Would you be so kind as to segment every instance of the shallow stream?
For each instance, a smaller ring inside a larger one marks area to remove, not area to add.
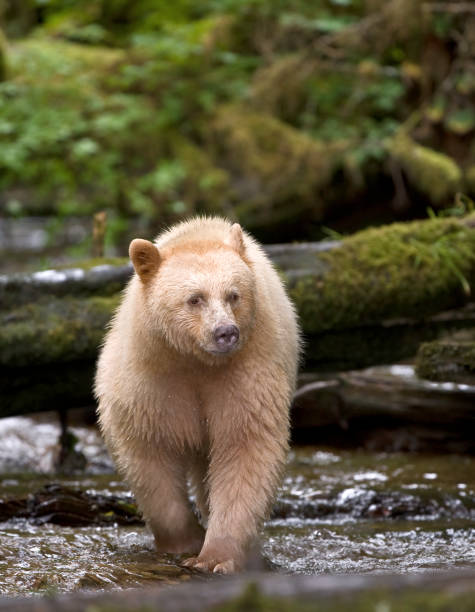
[[[291,451],[287,473],[272,519],[266,524],[263,534],[263,552],[277,568],[287,572],[318,573],[408,573],[457,568],[475,568],[475,458],[458,455],[385,454],[362,451],[342,451],[329,448],[300,447]],[[144,527],[119,525],[71,527],[14,518],[0,524],[0,594],[49,592],[104,588],[121,588],[159,581],[171,582],[190,579],[190,572],[177,566],[178,558],[160,557],[154,552],[152,539]],[[34,469],[35,454],[31,447],[35,439],[51,434],[54,442],[55,427],[23,419],[3,419],[0,429],[0,445],[6,455],[0,454],[0,500],[37,492],[43,485],[53,481],[83,490],[121,496],[129,500],[127,489],[114,473],[106,473],[108,464],[94,430],[76,429],[89,463],[89,475],[60,478],[24,471]],[[22,464],[22,472],[13,473],[12,455],[20,444],[27,444],[30,437],[31,464]],[[36,466],[45,471],[50,460],[43,455],[41,462],[36,456]],[[15,441],[12,436],[20,430],[23,438]],[[45,449],[45,438],[39,445]]]

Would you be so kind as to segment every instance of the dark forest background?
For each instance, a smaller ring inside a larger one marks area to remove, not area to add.
[[[312,240],[397,220],[466,212],[475,193],[475,15],[473,2],[424,2],[414,0],[176,0],[0,0],[0,212],[4,218],[48,216],[51,240],[68,217],[90,217],[99,210],[108,210],[107,245],[115,245],[134,222],[135,233],[152,236],[163,226],[193,213],[223,214],[235,218],[260,239],[269,242]],[[88,251],[88,236],[78,248]]]

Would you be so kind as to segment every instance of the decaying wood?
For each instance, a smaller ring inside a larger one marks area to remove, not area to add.
[[[235,600],[236,610],[262,609],[262,598],[285,599],[297,606],[300,601],[315,604],[343,603],[342,609],[347,610],[361,597],[368,601],[368,597],[372,594],[375,602],[384,601],[385,606],[409,592],[419,594],[419,606],[434,593],[447,596],[471,598],[475,596],[475,572],[471,571],[406,575],[328,575],[314,576],[255,573],[191,583],[168,587],[154,587],[143,589],[129,589],[114,593],[74,594],[43,598],[0,598],[0,612],[82,612],[86,609],[101,612],[127,612],[147,610],[165,610],[169,612],[182,612],[205,611]]]

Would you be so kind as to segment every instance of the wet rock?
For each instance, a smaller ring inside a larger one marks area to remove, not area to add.
[[[410,494],[399,491],[377,491],[356,487],[344,489],[326,499],[310,501],[280,498],[275,505],[272,514],[272,519],[286,519],[290,518],[311,519],[326,519],[330,518],[334,521],[344,518],[351,518],[357,520],[370,518],[375,519],[427,520],[444,518],[459,519],[475,519],[475,508],[472,499],[467,499],[465,504],[458,498],[442,493],[436,494],[432,491],[432,496],[425,494]]]
[[[58,468],[58,461],[61,450],[59,442],[61,431],[57,412],[29,417],[11,417],[0,420],[0,474],[20,475],[25,473],[48,474],[55,473]],[[72,460],[67,466],[62,466],[61,470],[62,474],[68,473],[110,474],[114,472],[114,465],[107,453],[104,443],[96,427],[84,426],[84,412],[79,415],[72,409],[69,413],[72,422],[67,434],[74,436],[74,444]],[[80,425],[74,426],[73,419],[80,417]]]
[[[5,499],[0,501],[0,520],[4,521],[13,518],[28,518],[36,524],[49,523],[64,526],[105,525],[115,523],[122,525],[144,525],[136,506],[130,495],[118,496],[92,493],[78,489],[73,489],[57,483],[50,483],[35,493],[19,499]]]

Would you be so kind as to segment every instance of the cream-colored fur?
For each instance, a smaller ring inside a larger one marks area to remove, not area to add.
[[[282,471],[288,445],[288,411],[295,385],[299,348],[297,317],[279,278],[260,246],[238,226],[218,218],[193,218],[161,234],[153,244],[143,240],[132,241],[130,252],[136,270],[108,332],[98,363],[96,389],[100,425],[109,448],[119,468],[131,486],[160,551],[199,554],[186,562],[199,569],[227,573],[242,568],[247,550],[269,510]],[[213,335],[218,325],[233,324],[239,329],[239,341],[227,353],[217,351]],[[188,499],[188,482],[192,487],[205,529],[198,523]]]

